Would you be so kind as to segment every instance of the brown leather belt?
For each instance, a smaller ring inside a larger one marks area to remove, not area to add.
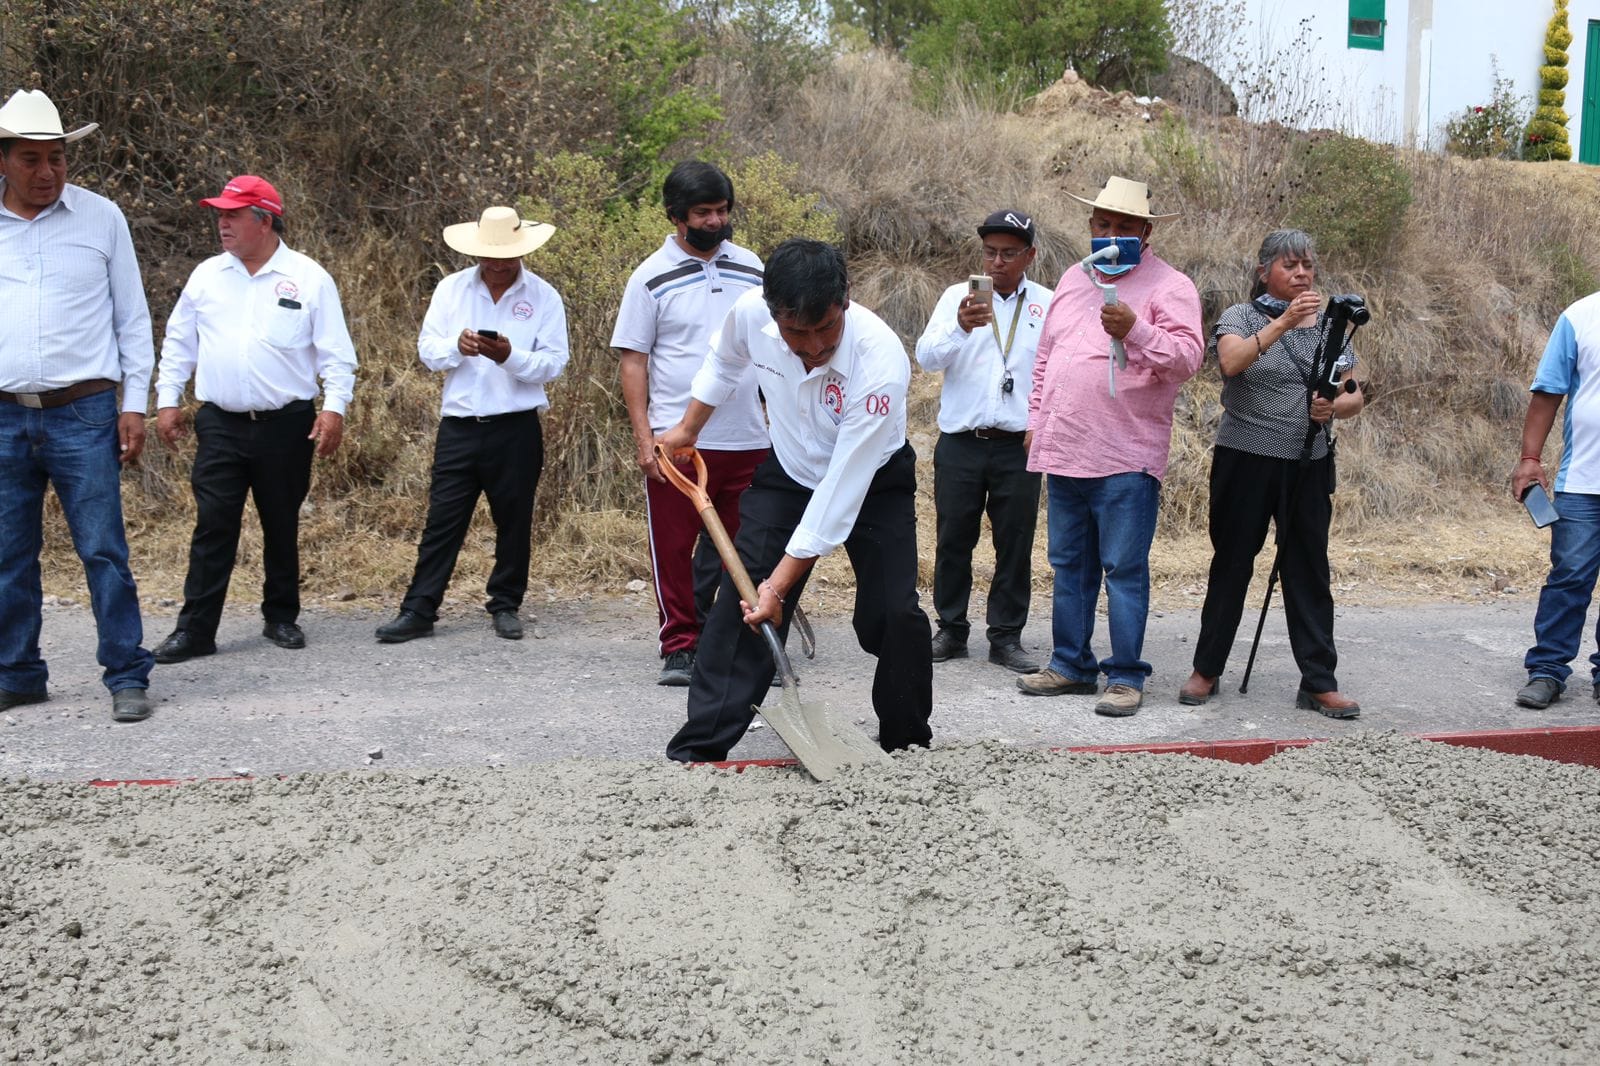
[[[997,428],[988,427],[974,429],[969,432],[972,437],[981,440],[1003,440],[1020,439],[1025,436],[1025,431],[1010,431]]]
[[[63,406],[82,398],[113,390],[117,387],[117,382],[106,379],[91,379],[62,388],[38,393],[13,393],[0,390],[0,399],[31,409],[51,409]]]

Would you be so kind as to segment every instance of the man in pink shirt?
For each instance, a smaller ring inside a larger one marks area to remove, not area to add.
[[[1095,238],[1134,237],[1142,242],[1138,264],[1098,265],[1094,279],[1075,267],[1060,280],[1044,323],[1029,400],[1028,469],[1048,475],[1048,555],[1054,571],[1052,659],[1045,670],[1017,679],[1022,692],[1035,695],[1096,694],[1101,672],[1108,682],[1095,713],[1116,718],[1136,714],[1151,666],[1141,658],[1149,601],[1148,555],[1156,524],[1160,486],[1167,465],[1175,397],[1182,384],[1200,369],[1204,352],[1200,299],[1192,281],[1148,250],[1153,223],[1178,217],[1152,213],[1146,184],[1112,176],[1094,200],[1072,197],[1091,208],[1090,235]],[[1102,577],[1108,600],[1111,656],[1099,661],[1091,645]],[[1107,305],[1096,282],[1115,284],[1117,304]],[[1127,365],[1113,365],[1112,340],[1122,341]]]

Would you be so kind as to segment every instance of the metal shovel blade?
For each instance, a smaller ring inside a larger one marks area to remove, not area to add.
[[[764,705],[754,708],[773,728],[809,773],[819,781],[830,780],[845,766],[887,762],[890,757],[855,725],[831,714],[824,706],[804,703],[785,649],[770,623],[763,623],[761,628],[783,680],[782,688],[776,696],[770,692]]]

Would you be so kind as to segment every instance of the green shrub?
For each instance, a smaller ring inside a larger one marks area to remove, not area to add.
[[[1297,177],[1293,182],[1288,224],[1312,234],[1323,252],[1357,261],[1382,258],[1400,232],[1412,195],[1411,177],[1392,149],[1355,138],[1335,134],[1312,141],[1303,150]]]
[[[1514,84],[1496,71],[1492,95],[1488,104],[1469,108],[1446,123],[1446,151],[1467,158],[1490,158],[1511,159],[1520,158],[1524,130],[1529,118],[1528,108],[1515,92]]]
[[[1563,110],[1565,98],[1564,89],[1568,82],[1568,49],[1573,39],[1567,24],[1567,0],[1556,0],[1554,12],[1548,25],[1544,50],[1546,64],[1540,68],[1542,87],[1539,97],[1539,104],[1526,128],[1524,157],[1535,161],[1568,160],[1572,156],[1566,127],[1571,117]]]

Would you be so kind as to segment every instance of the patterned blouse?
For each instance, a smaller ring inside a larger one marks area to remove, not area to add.
[[[1318,312],[1316,328],[1291,329],[1266,349],[1253,364],[1237,375],[1224,375],[1222,398],[1224,412],[1218,430],[1217,445],[1268,457],[1299,459],[1309,425],[1308,388],[1322,333],[1325,314]],[[1218,337],[1225,334],[1249,339],[1272,321],[1251,302],[1232,305],[1223,312],[1214,329],[1208,352],[1215,358]],[[1348,373],[1358,360],[1348,345],[1337,362],[1340,373]],[[1310,458],[1319,459],[1327,454],[1326,434],[1317,433]]]

